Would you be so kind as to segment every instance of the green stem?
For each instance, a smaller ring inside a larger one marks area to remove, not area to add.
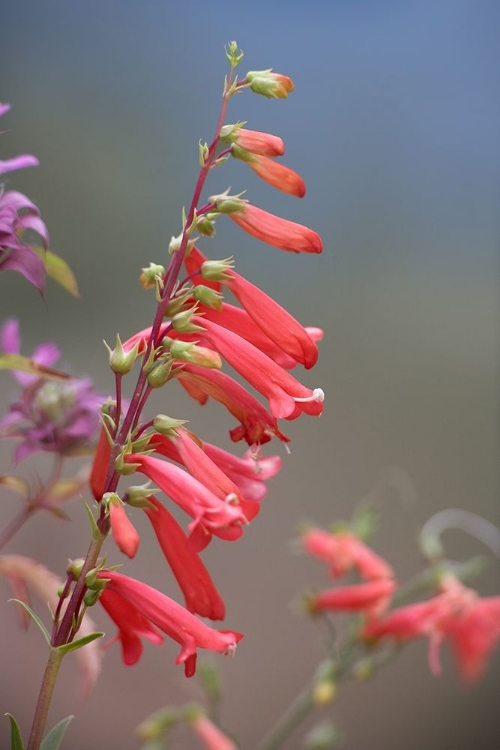
[[[302,692],[298,694],[294,700],[288,707],[267,736],[257,745],[256,750],[275,750],[283,745],[292,731],[296,728],[307,715],[314,706],[313,689],[313,685],[308,685]]]
[[[48,714],[50,704],[56,681],[59,670],[64,654],[57,649],[51,648],[48,661],[43,678],[29,741],[27,746],[27,750],[38,750],[42,741]]]

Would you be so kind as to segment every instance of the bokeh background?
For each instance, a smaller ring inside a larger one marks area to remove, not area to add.
[[[304,202],[276,193],[239,162],[214,172],[207,192],[247,188],[251,202],[315,228],[325,240],[323,256],[297,257],[263,245],[221,220],[216,237],[202,246],[213,258],[235,254],[238,271],[258,284],[305,323],[326,329],[320,364],[302,380],[327,392],[326,412],[320,421],[304,418],[290,425],[292,452],[270,489],[262,514],[237,544],[214,543],[204,557],[228,604],[227,625],[247,634],[234,661],[218,659],[225,687],[223,722],[240,737],[242,748],[252,748],[309,677],[322,653],[322,631],[289,606],[304,588],[326,584],[321,566],[291,552],[289,542],[304,517],[323,523],[349,517],[355,504],[368,495],[380,501],[384,519],[373,546],[391,561],[403,582],[421,568],[415,532],[430,515],[446,507],[467,508],[499,523],[498,336],[500,55],[498,46],[500,10],[496,0],[361,1],[212,3],[197,1],[96,2],[18,0],[1,8],[1,99],[12,104],[1,145],[4,158],[24,151],[38,155],[42,167],[8,176],[8,185],[27,193],[39,205],[50,230],[53,250],[66,258],[77,274],[83,299],[76,301],[50,282],[46,307],[32,288],[12,273],[0,278],[0,315],[20,317],[26,354],[39,341],[56,340],[72,372],[92,376],[101,391],[110,391],[111,379],[101,341],[129,335],[150,323],[154,302],[136,283],[141,265],[164,260],[168,239],[179,231],[181,206],[189,201],[196,176],[198,139],[212,138],[226,66],[222,45],[234,37],[246,52],[245,69],[272,67],[293,77],[297,90],[285,103],[248,95],[233,100],[228,121],[247,120],[250,127],[283,135],[287,145],[286,162],[304,175],[309,189]],[[429,675],[425,643],[417,643],[369,685],[347,684],[329,713],[346,733],[346,748],[493,748],[499,739],[500,658],[497,653],[483,682],[469,690],[460,685],[448,654],[444,655],[444,675],[437,680]],[[90,698],[78,703],[78,670],[68,657],[55,697],[50,721],[77,713],[66,746],[74,749],[139,747],[132,730],[153,708],[200,697],[199,687],[172,664],[177,647],[170,643],[160,650],[147,646],[141,663],[130,670],[122,666],[117,646],[106,653],[103,675]],[[1,641],[1,710],[13,712],[27,731],[46,657],[38,632],[22,633],[2,582]],[[72,524],[41,516],[26,526],[7,549],[30,555],[62,573],[68,557],[83,555],[89,538],[82,502],[71,506]],[[217,407],[198,408],[174,390],[156,399],[156,410],[191,418],[191,427],[204,438],[229,446],[227,431],[234,423]],[[139,556],[122,570],[177,595],[149,529],[139,524],[144,536]],[[444,535],[451,557],[465,558],[483,549],[460,531]],[[498,562],[476,583],[483,594],[499,593]],[[14,515],[17,500],[2,492],[0,515],[3,524]],[[2,414],[16,389],[7,373],[0,383]],[[181,732],[171,747],[196,748],[196,741]],[[1,447],[2,470],[10,470],[11,445]],[[300,749],[307,723],[286,746]],[[7,720],[0,727],[0,746],[8,746]],[[31,477],[44,466],[35,463],[20,469]],[[109,545],[112,563],[124,562]]]

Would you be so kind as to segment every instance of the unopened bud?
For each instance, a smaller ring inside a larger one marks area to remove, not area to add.
[[[140,724],[137,728],[136,732],[140,739],[147,742],[165,738],[166,733],[180,720],[179,710],[174,708],[169,707],[155,712]]]
[[[249,71],[246,76],[246,80],[250,83],[250,87],[253,92],[271,98],[287,98],[289,93],[295,89],[292,80],[287,76],[272,72],[272,69],[260,71]]]
[[[234,266],[234,262],[232,257],[222,260],[208,260],[203,262],[200,269],[201,274],[206,280],[213,281],[218,281],[222,282],[227,281],[230,277],[228,273]]]
[[[197,221],[197,229],[199,233],[205,236],[211,237],[215,235],[215,219],[220,215],[219,212],[210,212],[199,217]]]
[[[165,273],[165,268],[161,265],[153,263],[150,263],[149,267],[142,268],[142,272],[140,276],[140,282],[144,289],[155,288],[158,279],[163,280]]]
[[[182,309],[190,295],[190,289],[175,296],[170,301],[167,306],[165,310],[165,317],[171,318],[182,310]]]
[[[333,681],[328,680],[317,682],[313,690],[313,699],[315,704],[319,706],[325,706],[331,703],[335,700],[337,693],[337,686]]]
[[[337,727],[331,721],[327,720],[317,725],[306,735],[304,747],[308,750],[330,750],[336,746],[342,738],[341,734]]]
[[[168,437],[172,437],[177,434],[176,430],[187,422],[187,420],[181,420],[173,418],[163,414],[157,414],[153,421],[153,426],[156,432]]]
[[[68,561],[68,565],[66,570],[67,574],[73,576],[74,580],[78,579],[83,569],[85,561],[83,558],[76,558],[78,559]]]
[[[373,659],[368,657],[359,661],[354,665],[353,670],[354,677],[360,682],[366,682],[374,676],[376,669]]]
[[[173,316],[171,322],[174,330],[181,333],[185,333],[198,332],[204,330],[193,322],[192,319],[197,316],[196,309],[196,305],[189,309],[178,313]]]
[[[94,589],[90,589],[85,592],[84,598],[84,603],[86,607],[90,607],[94,606],[97,602],[101,594],[101,590]]]
[[[240,197],[243,193],[233,196],[229,195],[228,191],[226,191],[218,195],[211,196],[208,201],[214,205],[218,212],[226,214],[235,213],[241,211],[245,208],[248,201],[240,199]]]
[[[124,375],[130,372],[137,358],[140,342],[137,342],[135,346],[128,352],[124,350],[119,334],[117,334],[115,350],[112,350],[104,340],[104,343],[109,353],[109,362],[111,370],[115,373]]]
[[[124,461],[124,456],[130,454],[130,449],[124,448],[124,450],[119,454],[115,460],[115,470],[120,474],[124,476],[130,475],[135,473],[140,464],[128,463]]]
[[[191,363],[205,368],[214,369],[222,369],[222,361],[219,354],[215,350],[192,343],[183,342],[178,340],[174,340],[170,346],[170,354],[175,359]]]
[[[149,481],[143,485],[129,487],[127,491],[126,498],[128,503],[131,507],[144,508],[149,508],[154,507],[148,499],[148,497],[159,492],[158,488],[150,487],[150,482]]]
[[[166,359],[161,356],[154,364],[147,376],[148,384],[153,388],[157,388],[161,387],[169,380],[173,362],[171,358]]]
[[[212,288],[201,285],[196,285],[192,291],[192,297],[207,307],[220,311],[222,308],[222,295]]]
[[[243,59],[244,53],[239,49],[236,41],[230,41],[225,49],[226,56],[232,68],[233,68],[240,64]]]

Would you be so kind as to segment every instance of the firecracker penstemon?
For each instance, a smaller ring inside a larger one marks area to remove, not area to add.
[[[116,390],[110,399],[96,392],[90,380],[78,380],[53,367],[61,356],[53,342],[40,345],[29,358],[22,355],[19,325],[15,319],[6,320],[0,331],[0,369],[10,369],[22,391],[0,423],[0,437],[16,439],[15,462],[40,452],[52,453],[54,462],[48,478],[33,485],[14,474],[0,474],[0,487],[16,492],[24,501],[20,512],[0,534],[0,551],[28,519],[41,510],[64,519],[64,503],[89,490],[95,501],[86,505],[93,535],[86,557],[72,559],[61,577],[26,555],[0,554],[0,575],[10,580],[23,617],[36,621],[50,648],[26,750],[58,750],[71,716],[46,732],[46,719],[63,656],[75,650],[81,666],[85,691],[92,689],[101,668],[100,637],[89,610],[99,604],[118,631],[106,645],[119,641],[125,666],[140,660],[144,639],[159,647],[168,636],[181,646],[174,664],[183,665],[186,678],[196,674],[198,649],[233,656],[243,634],[206,624],[226,619],[226,606],[200,555],[214,538],[236,542],[259,514],[269,480],[280,471],[283,460],[266,445],[289,442],[280,421],[322,415],[324,390],[307,387],[290,371],[300,364],[307,370],[315,366],[323,330],[302,325],[262,290],[236,272],[234,258],[213,259],[200,250],[201,241],[214,237],[217,222],[227,217],[248,234],[276,248],[294,253],[322,253],[322,238],[310,228],[267,212],[228,190],[202,198],[210,171],[232,157],[245,163],[268,184],[299,199],[307,192],[302,177],[278,160],[285,152],[281,137],[247,128],[244,122],[228,123],[228,105],[234,95],[250,92],[269,98],[286,99],[293,90],[292,79],[268,69],[238,74],[243,54],[233,41],[225,50],[230,69],[224,83],[221,111],[212,143],[199,143],[199,174],[188,210],[182,212],[182,229],[158,260],[141,270],[140,285],[155,292],[157,305],[153,323],[107,347]],[[349,521],[327,530],[309,524],[302,529],[298,546],[326,564],[334,579],[353,571],[362,580],[306,595],[301,608],[311,617],[328,620],[332,613],[348,613],[355,618],[345,638],[327,643],[327,658],[319,665],[312,681],[262,742],[258,750],[276,750],[311,709],[332,703],[340,680],[353,676],[363,682],[394,656],[395,647],[419,637],[429,638],[429,663],[434,674],[440,672],[439,649],[444,640],[452,645],[462,677],[469,682],[479,678],[500,635],[500,597],[482,598],[462,582],[478,568],[475,559],[461,566],[447,561],[438,535],[446,528],[459,526],[476,534],[500,555],[500,533],[485,521],[453,510],[428,522],[421,533],[421,549],[430,566],[407,590],[399,587],[393,567],[367,544],[374,527],[374,508],[364,507]],[[0,187],[0,272],[16,270],[43,295],[47,274],[77,295],[76,280],[66,263],[49,249],[49,235],[36,206],[24,194]],[[153,390],[166,387],[183,390],[202,406],[212,397],[230,413],[232,442],[246,444],[244,451],[231,453],[203,439],[177,414],[160,414],[145,422],[142,413]],[[140,515],[145,515],[178,584],[184,604],[108,564],[102,548],[109,535],[121,554],[133,560],[141,541],[133,522]],[[171,728],[179,722],[189,725],[207,750],[235,750],[238,746],[217,724],[213,710],[192,704],[158,711],[137,728],[148,749],[163,747]],[[310,750],[332,748],[340,738],[336,726],[327,722],[316,726],[305,742]],[[23,155],[0,162],[0,175],[39,165],[35,156]],[[53,619],[48,630],[28,604],[28,591],[50,607]],[[219,698],[216,677],[201,669],[208,704]],[[68,460],[91,455],[92,463],[63,478]],[[25,748],[17,721],[10,713],[12,750]],[[252,390],[223,371],[224,362],[234,369]],[[124,379],[136,368],[135,386],[125,390]],[[408,602],[413,593],[430,593],[426,601]],[[172,502],[187,519],[182,525],[172,512]],[[0,105],[0,116],[8,113],[9,105]]]

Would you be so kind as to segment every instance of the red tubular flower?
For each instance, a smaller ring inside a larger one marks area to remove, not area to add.
[[[213,345],[225,360],[257,390],[269,400],[270,410],[275,418],[295,419],[303,412],[313,416],[320,416],[323,409],[324,394],[321,389],[312,390],[304,386],[262,352],[240,337],[228,330],[219,326],[211,321],[203,320],[203,326],[206,331],[204,335]]]
[[[273,435],[285,442],[289,440],[278,428],[276,420],[252,394],[230,376],[218,370],[205,370],[193,365],[183,365],[177,376],[179,381],[192,398],[196,399],[201,405],[205,404],[210,397],[223,404],[234,417],[239,421],[240,425],[230,431],[231,439],[235,442],[245,439],[249,446],[267,443]]]
[[[183,530],[171,514],[153,495],[147,498],[154,508],[145,508],[145,512],[153,528],[166,559],[184,595],[187,609],[191,612],[213,620],[223,620],[225,615],[225,605],[200,557],[188,547],[188,539]]]
[[[96,501],[100,501],[104,493],[108,465],[111,453],[111,446],[103,426],[101,429],[90,477],[90,487]]]
[[[103,607],[108,615],[115,623],[119,629],[118,634],[106,644],[106,648],[119,640],[121,644],[123,662],[128,666],[134,665],[141,657],[143,650],[141,637],[146,638],[155,645],[161,645],[164,639],[160,632],[131,604],[119,594],[105,588],[99,598],[99,602]]]
[[[251,167],[258,176],[269,184],[283,192],[302,198],[306,192],[306,186],[304,181],[300,175],[293,170],[267,156],[257,155],[251,153],[234,145],[232,152],[233,157],[245,162]]]
[[[284,154],[285,149],[283,140],[277,136],[264,132],[256,131],[243,128],[239,128],[235,141],[239,146],[254,154],[270,157],[280,156]]]
[[[282,464],[281,456],[255,456],[251,450],[246,453],[244,458],[240,458],[216,446],[205,442],[204,447],[206,453],[240,489],[244,496],[249,500],[260,502],[267,492],[265,481],[273,477],[280,471]]]
[[[240,507],[248,521],[252,521],[261,509],[257,503],[246,500],[238,487],[207,454],[202,446],[201,441],[197,443],[194,435],[181,427],[176,430],[176,435],[169,438],[159,435],[154,435],[150,442],[150,446],[154,448],[156,452],[179,461],[183,464],[190,474],[222,500],[227,502],[227,498],[231,498],[231,502]],[[173,446],[179,458],[176,458],[170,447]]]
[[[242,639],[243,635],[232,631],[212,629],[176,602],[157,590],[141,582],[113,571],[104,570],[98,573],[98,578],[107,581],[106,590],[102,596],[109,592],[119,595],[143,618],[156,628],[162,631],[181,645],[181,651],[175,660],[176,664],[184,663],[186,677],[194,676],[196,669],[197,648],[202,648],[229,655],[234,655],[237,643]],[[124,617],[122,612],[113,606],[113,616],[120,629],[119,638],[126,631],[130,631],[129,616]],[[109,609],[109,599],[107,604]]]
[[[465,587],[453,577],[447,577],[441,582],[442,593],[429,600],[397,609],[381,620],[373,620],[366,625],[363,635],[370,640],[377,640],[384,637],[390,637],[403,641],[419,637],[429,637],[429,662],[431,671],[435,675],[440,674],[439,648],[444,639],[449,641],[454,651],[462,678],[467,681],[474,681],[483,674],[488,656],[500,639],[500,596],[480,599],[476,592]]]
[[[381,614],[388,606],[396,586],[395,580],[390,579],[382,579],[374,581],[327,590],[311,597],[308,603],[312,613],[330,611],[363,612],[372,616]]]
[[[128,517],[124,507],[119,501],[115,502],[111,501],[109,505],[110,521],[113,538],[119,550],[130,558],[135,557],[140,543],[140,538],[138,533]]]
[[[334,577],[341,577],[353,568],[357,569],[358,573],[366,580],[376,580],[394,577],[394,572],[387,562],[379,556],[352,533],[347,531],[332,533],[319,529],[313,528],[306,531],[302,536],[302,542],[307,553],[327,563],[331,568],[331,572]]]
[[[189,546],[195,552],[201,551],[210,543],[212,534],[229,541],[234,541],[242,536],[242,525],[248,522],[241,508],[219,498],[196,479],[172,463],[151,457],[137,454],[125,455],[125,462],[138,465],[136,470],[144,474],[185,511],[194,520],[187,526],[190,531]]]
[[[259,328],[279,347],[284,351],[294,360],[302,364],[308,369],[314,366],[318,357],[318,348],[303,326],[275,301],[257,287],[233,271],[228,271],[228,277],[227,286]]]
[[[227,213],[229,217],[245,231],[260,240],[280,249],[291,252],[321,253],[323,248],[320,236],[312,230],[302,225],[276,216],[250,204],[246,204],[242,210],[234,213]]]

